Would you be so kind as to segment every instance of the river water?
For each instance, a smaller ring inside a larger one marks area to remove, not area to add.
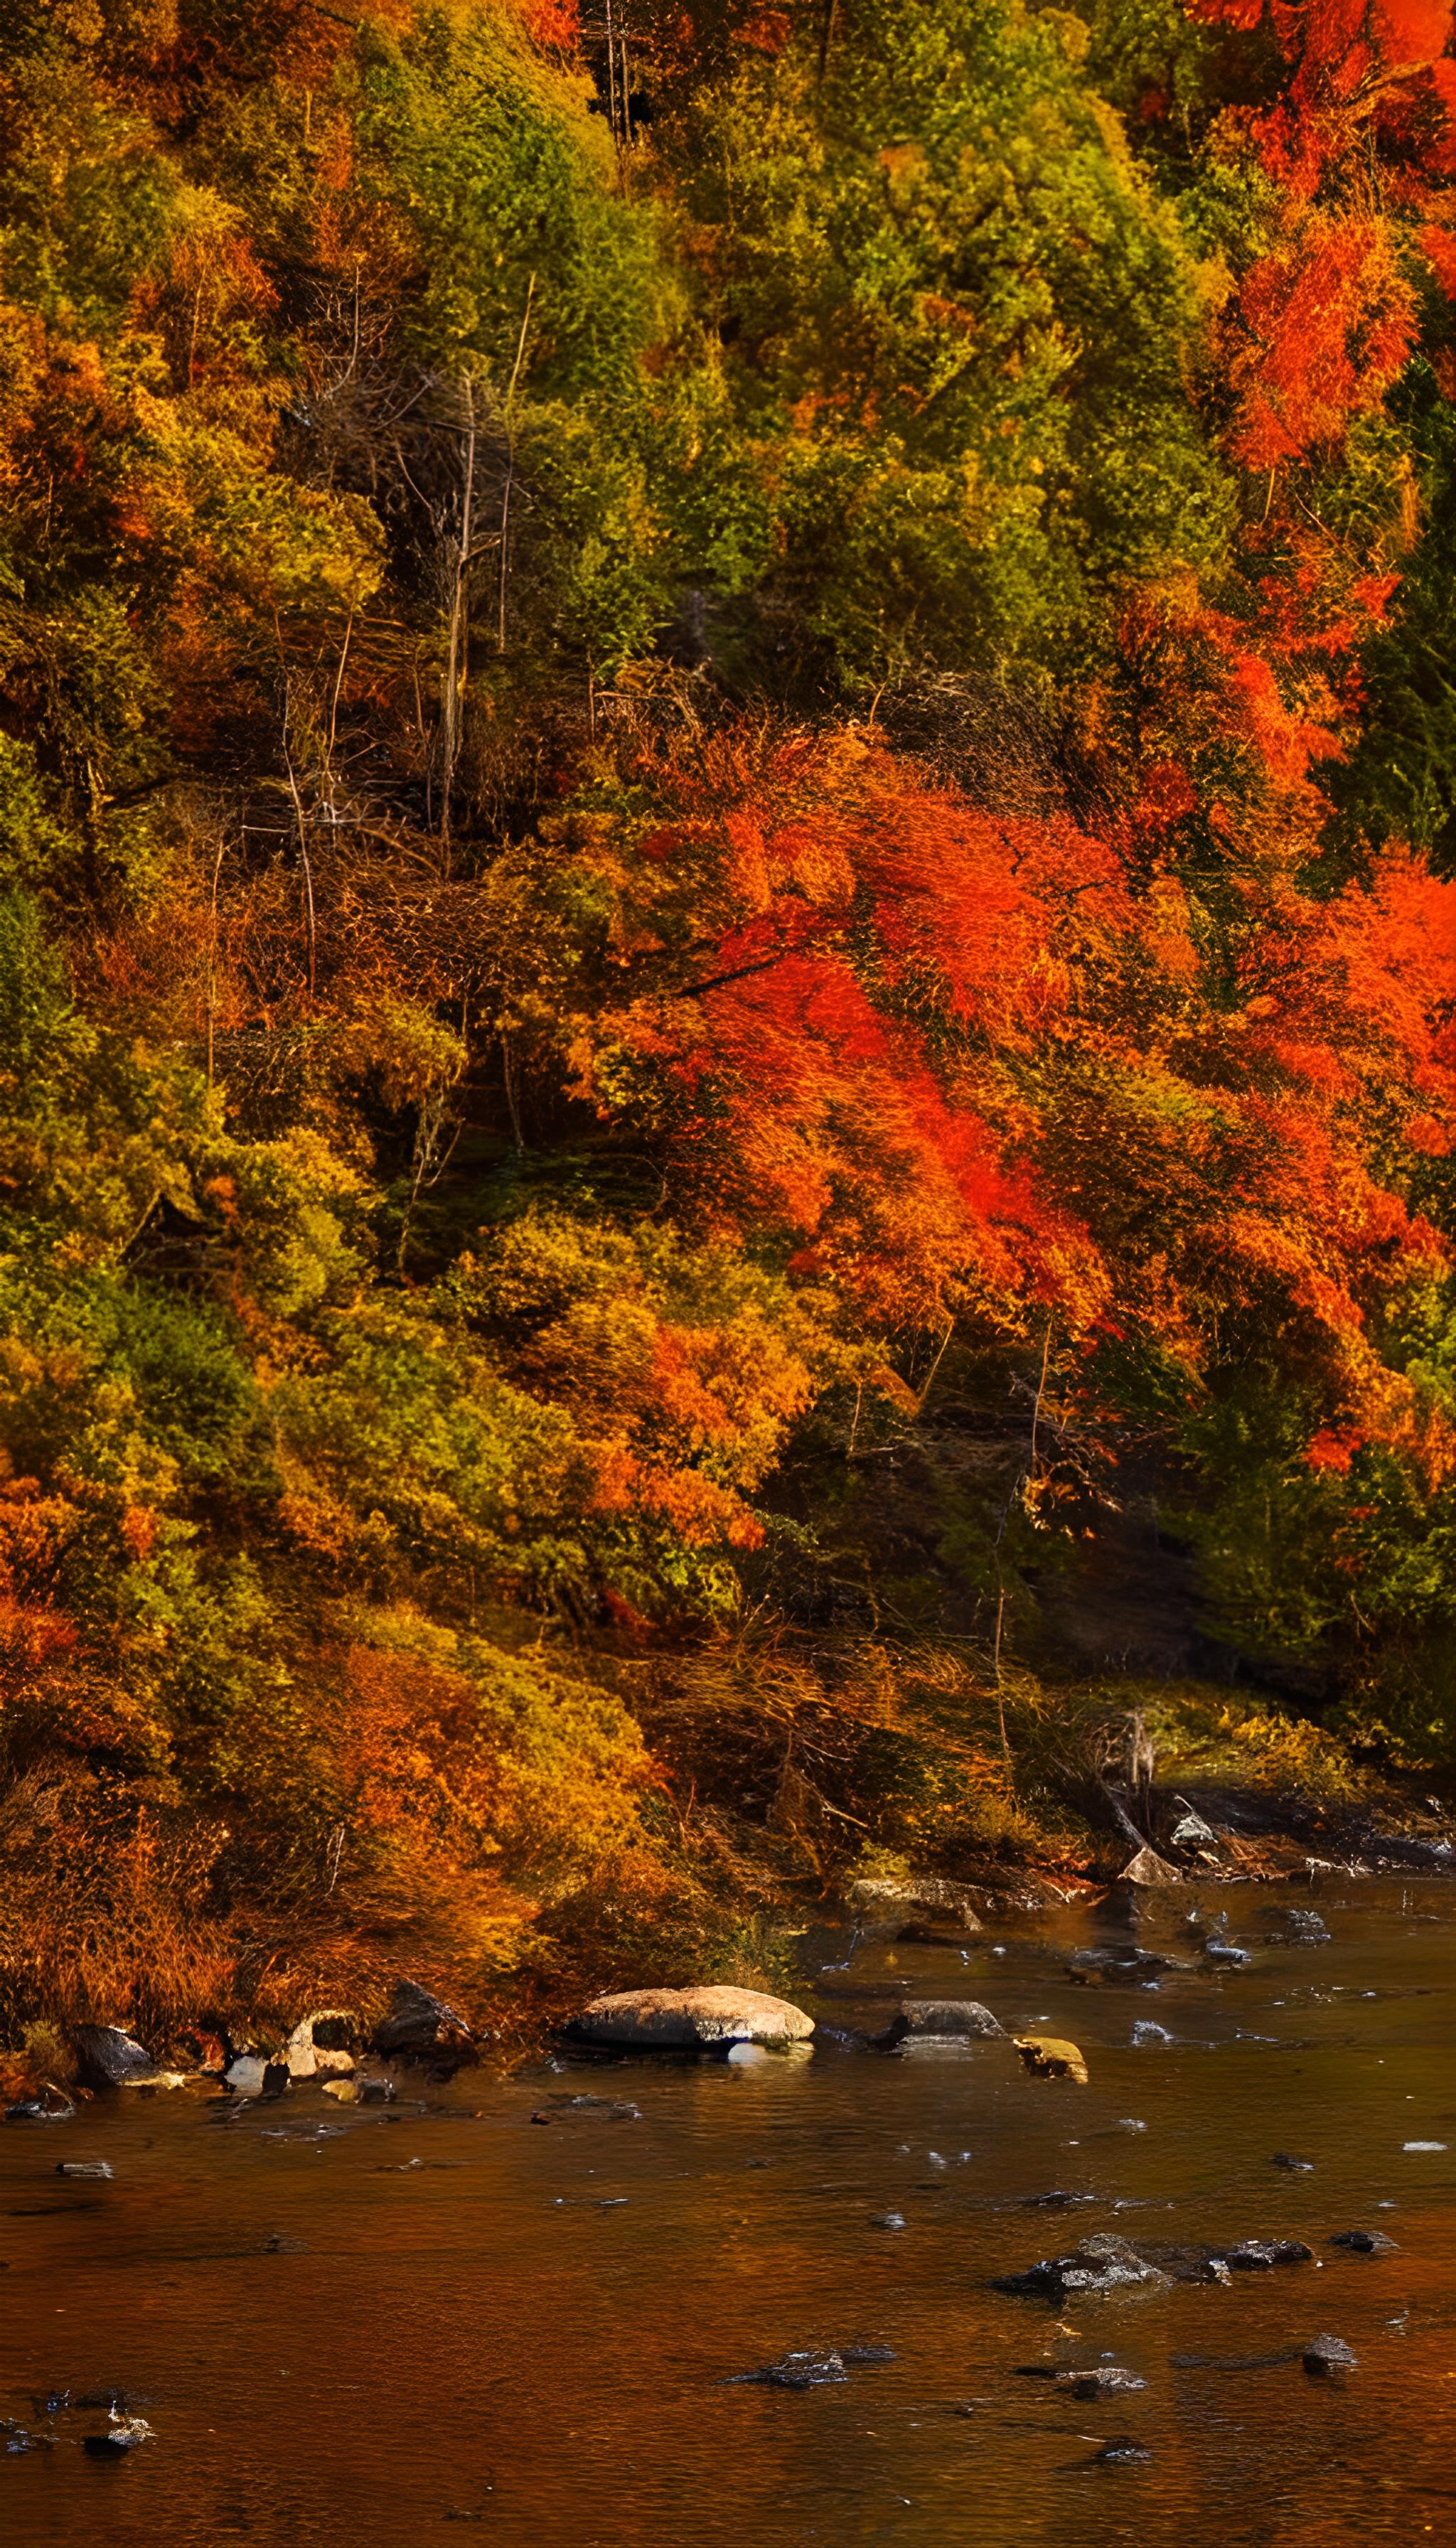
[[[0,2535],[8,2548],[240,2540],[375,2548],[478,2534],[513,2548],[1002,2547],[1283,2547],[1456,2539],[1456,1892],[1328,1880],[1313,1895],[1331,1942],[1292,1944],[1284,1888],[1209,1893],[1252,1962],[1211,1968],[1181,1894],[1156,1906],[1136,1939],[1189,1958],[1152,1987],[1073,1984],[1067,1956],[1129,1935],[1086,1910],[997,1927],[963,1948],[862,1943],[846,1970],[807,1973],[799,1997],[839,2025],[872,2026],[910,1991],[982,1998],[1009,2028],[1071,2036],[1087,2053],[1090,2083],[1026,2076],[1008,2043],[943,2055],[819,2049],[808,2059],[472,2070],[442,2090],[407,2080],[394,2108],[337,2108],[313,2088],[250,2107],[178,2094],[93,2102],[72,2122],[0,2131],[0,2410],[54,2440],[0,2459]],[[1147,2249],[1290,2234],[1315,2248],[1314,2262],[1065,2305],[1007,2297],[989,2282],[1107,2229]],[[894,2360],[852,2364],[844,2383],[795,2392],[734,2380],[797,2347],[888,2345]],[[44,2401],[116,2385],[139,2400],[156,2438],[116,2463],[77,2447],[106,2415]],[[1143,2377],[1142,2392],[1083,2404],[1020,2368],[1108,2360]],[[1275,2358],[1326,2331],[1347,2341],[1360,2367],[1330,2380]],[[1327,2243],[1347,2229],[1384,2230],[1397,2252],[1359,2255]],[[61,2179],[60,2159],[106,2159],[110,2182]],[[1130,2434],[1150,2456],[1113,2464],[1096,2451]],[[1065,2212],[1028,2207],[1053,2190],[1095,2199]],[[818,1937],[812,1963],[842,1963],[850,1942]],[[577,2095],[634,2106],[636,2116],[565,2104]]]

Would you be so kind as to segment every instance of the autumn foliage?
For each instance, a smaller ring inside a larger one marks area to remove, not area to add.
[[[954,1634],[956,1689],[1038,1628],[1045,1576],[1143,1501],[1191,1549],[1208,1634],[1279,1685],[1423,1762],[1453,1740],[1452,1103],[1456,1076],[1456,883],[1434,828],[1391,816],[1444,786],[1443,527],[1456,446],[1456,69],[1445,7],[1213,0],[1043,13],[913,0],[775,10],[625,5],[606,28],[560,1],[329,12],[197,6],[21,14],[0,40],[7,131],[0,348],[0,1734],[31,1903],[53,1878],[60,1938],[104,1933],[92,1863],[108,1850],[224,1969],[255,1917],[290,1922],[321,1976],[429,1933],[449,1970],[508,1967],[591,1895],[651,1926],[703,1894],[672,1761],[644,1743],[635,1693],[727,1636]],[[15,2009],[50,1988],[5,1933]]]

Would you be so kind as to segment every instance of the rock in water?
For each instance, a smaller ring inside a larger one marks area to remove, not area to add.
[[[814,2032],[814,2021],[805,2012],[777,1997],[724,1985],[675,1990],[652,1987],[602,1996],[589,2004],[571,2024],[569,2032],[584,2041],[640,2049],[713,2048],[738,2044],[785,2045],[806,2041]]]
[[[350,2076],[325,2080],[321,2093],[341,2104],[376,2104],[392,2102],[396,2094],[395,2083],[391,2078],[376,2076]]]
[[[1293,1942],[1300,1945],[1312,1946],[1330,1943],[1330,1932],[1319,1914],[1307,1908],[1293,1907],[1285,1910],[1282,1916]]]
[[[5,2122],[45,2122],[72,2119],[76,2110],[72,2101],[53,2082],[43,2082],[36,2096],[21,2100],[5,2109]]]
[[[1250,2239],[1221,2251],[1222,2260],[1233,2270],[1260,2271],[1312,2260],[1313,2250],[1301,2240],[1286,2238],[1270,2240]]]
[[[98,2456],[108,2456],[124,2454],[154,2437],[152,2429],[145,2420],[137,2416],[118,2415],[113,2412],[109,2428],[105,2433],[85,2436],[83,2446],[88,2453]]]
[[[1118,1881],[1144,1889],[1180,1884],[1182,1880],[1179,1871],[1162,1859],[1148,1846],[1138,1851],[1123,1869]]]
[[[1321,2333],[1312,2340],[1300,2356],[1306,2373],[1316,2377],[1326,2376],[1334,2372],[1358,2368],[1358,2360],[1351,2347],[1344,2340],[1326,2333]]]
[[[808,2349],[789,2353],[763,2369],[737,2376],[739,2384],[757,2384],[796,2390],[844,2383],[848,2377],[844,2355],[837,2350]]]
[[[1313,2172],[1314,2162],[1282,2151],[1274,2154],[1271,2163],[1277,2167],[1293,2172]]]
[[[90,2181],[109,2181],[114,2173],[109,2163],[98,2160],[58,2162],[55,2172],[67,2179]]]
[[[1116,2465],[1127,2465],[1149,2462],[1153,2455],[1148,2446],[1132,2436],[1120,2435],[1109,2439],[1093,2455],[1097,2462]]]
[[[1147,2387],[1146,2381],[1123,2366],[1107,2365],[1085,2370],[1067,2369],[1054,2373],[1054,2387],[1081,2400],[1094,2400],[1109,2395],[1142,2391]]]
[[[1353,2230],[1332,2236],[1329,2242],[1332,2246],[1364,2254],[1390,2254],[1398,2251],[1398,2242],[1382,2231],[1377,2230]]]
[[[909,2039],[963,2040],[1003,2037],[1005,2031],[991,2012],[981,2003],[965,2000],[916,2000],[905,2001],[876,2043],[890,2049]]]
[[[373,2035],[371,2049],[381,2057],[454,2068],[473,2058],[477,2048],[471,2028],[458,2013],[426,1990],[406,1979],[397,1983],[391,2009]]]
[[[1251,1960],[1250,1952],[1221,1938],[1211,1937],[1205,1941],[1204,1954],[1211,1960],[1237,1966],[1248,1965]]]
[[[1016,2296],[1060,2300],[1072,2293],[1091,2295],[1166,2285],[1168,2277],[1141,2257],[1125,2239],[1114,2233],[1097,2233],[1083,2240],[1069,2253],[1041,2261],[1020,2274],[994,2278],[993,2289]]]
[[[907,1913],[920,1912],[938,1915],[965,1934],[975,1932],[983,1926],[972,1902],[971,1889],[948,1879],[930,1876],[861,1878],[851,1886],[849,1897],[853,1909],[864,1920],[893,1922]]]
[[[1036,2035],[1012,2039],[1026,2068],[1038,2075],[1069,2077],[1082,2084],[1087,2084],[1089,2075],[1085,2057],[1075,2045],[1066,2040]]]
[[[73,2041],[81,2081],[90,2088],[116,2088],[156,2077],[156,2063],[143,2047],[116,2027],[85,2025],[74,2029]]]

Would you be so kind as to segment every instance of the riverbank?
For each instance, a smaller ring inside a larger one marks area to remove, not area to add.
[[[1215,1684],[1050,1681],[1010,1669],[998,1686],[944,1649],[906,1658],[865,1646],[818,1661],[777,1648],[771,1656],[617,1660],[613,1698],[630,1702],[646,1760],[628,1834],[570,1884],[553,1886],[526,1855],[411,1866],[407,1896],[341,1863],[286,1884],[239,1884],[230,1903],[190,1885],[164,1811],[143,1806],[111,1859],[112,1887],[79,1927],[41,1854],[18,1866],[12,1836],[0,2085],[10,2097],[74,2075],[74,2028],[88,2022],[126,2027],[166,2066],[187,2066],[198,2029],[274,2051],[309,2009],[345,2007],[368,2035],[404,1974],[437,1992],[506,2058],[523,2058],[570,2010],[600,1989],[695,1980],[782,1990],[794,1979],[803,1933],[846,1916],[857,1886],[874,1878],[904,1887],[910,1926],[916,1880],[958,1888],[969,1916],[987,1923],[1164,1884],[1306,1883],[1321,1875],[1439,1874],[1456,1866],[1456,1818],[1427,1780],[1359,1759],[1331,1733]],[[13,1909],[29,1897],[37,1917],[18,1935]],[[52,1854],[74,1844],[51,1830]]]

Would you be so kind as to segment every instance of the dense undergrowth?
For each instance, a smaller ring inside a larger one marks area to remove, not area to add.
[[[1086,1856],[1099,1845],[1088,1766],[1110,1711],[1138,1707],[1175,1759],[1213,1743],[1268,1784],[1358,1791],[1352,1756],[1440,1777],[1456,1744],[1451,1128],[1456,923],[1449,817],[1456,83],[1439,0],[1263,15],[1240,0],[668,6],[637,0],[604,28],[551,5],[67,0],[6,16],[0,224],[0,2025],[375,1998],[403,1964],[481,2004],[527,2006],[607,1973],[765,1968],[774,1928],[856,1865]],[[1190,1622],[1170,1663],[1146,1613],[1176,1590]]]

